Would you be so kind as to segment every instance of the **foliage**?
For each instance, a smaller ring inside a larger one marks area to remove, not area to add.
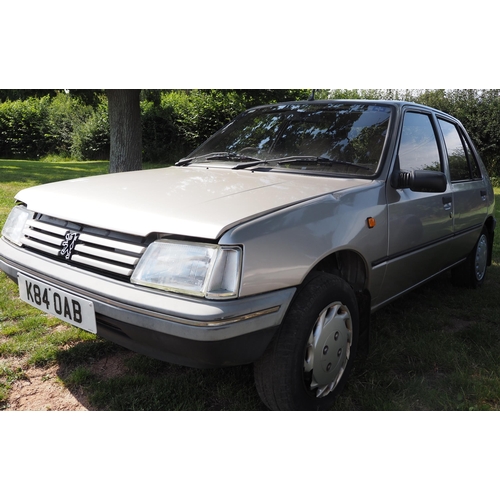
[[[47,139],[48,131],[48,108],[50,104],[50,97],[44,97],[37,99],[32,97],[26,100],[8,101],[4,103],[0,104],[0,157],[8,158],[25,157],[37,158],[47,153],[49,148]]]
[[[24,100],[7,101],[0,104],[0,157],[9,158],[37,159],[50,155],[80,159],[106,159],[106,149],[109,145],[107,122],[107,111],[100,105],[95,108],[86,104],[79,98],[60,92],[53,97],[45,96],[40,98],[30,97]],[[101,154],[95,153],[102,150]]]
[[[142,140],[143,148],[143,160],[148,161],[158,161],[165,160],[170,162],[174,162],[185,154],[186,149],[183,145],[175,126],[172,107],[161,102],[161,95],[158,102],[143,100],[141,105],[143,136]]]
[[[35,159],[53,155],[83,160],[100,160],[109,158],[109,133],[107,100],[103,91],[84,90],[67,92],[51,90],[0,90],[0,157]],[[276,90],[245,89],[241,90],[222,89],[218,90],[142,90],[141,103],[143,138],[143,161],[171,163],[186,155],[228,121],[243,110],[256,105],[290,100],[307,99],[311,92],[303,89],[287,90]],[[425,104],[456,116],[464,124],[487,166],[491,177],[500,179],[500,89],[334,89],[316,91],[316,99],[330,98],[406,100]]]
[[[141,102],[142,112],[144,159],[152,161],[165,160],[171,163],[186,155],[233,117],[244,109],[244,105],[237,93],[220,91],[194,91],[178,91],[160,92],[155,95],[151,101],[145,101]]]
[[[187,152],[195,148],[236,115],[243,111],[244,105],[240,96],[233,92],[215,91],[195,91],[187,93],[181,92],[171,92],[162,96],[162,104],[172,110],[172,116],[176,131]]]
[[[143,91],[142,111],[144,160],[149,161],[155,161],[164,160],[168,162],[173,162],[186,155],[198,146],[226,123],[246,109],[259,104],[304,98],[308,95],[308,91],[298,90],[181,90],[177,91]]]
[[[70,150],[72,158],[82,161],[87,160],[105,160],[109,158],[110,138],[107,105],[106,99],[102,95],[95,108],[91,108],[91,112],[86,117],[86,119],[75,122],[72,133]]]
[[[448,111],[462,121],[480,152],[482,158],[488,168],[490,175],[497,177],[500,175],[500,165],[499,161],[500,151],[500,89],[493,89],[475,90],[465,89],[463,90],[456,90],[447,92],[447,101],[450,111]]]
[[[68,157],[78,160],[103,160],[109,158],[109,144],[108,102],[103,91],[56,91],[13,90],[0,92],[0,158],[38,159],[49,156]],[[143,161],[173,162],[187,154],[237,114],[249,107],[264,103],[305,98],[309,91],[296,90],[143,90],[141,103],[143,138]]]

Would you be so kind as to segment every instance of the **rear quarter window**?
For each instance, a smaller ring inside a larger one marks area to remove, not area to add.
[[[451,182],[457,182],[468,181],[468,180],[481,178],[481,174],[479,166],[466,139],[459,129],[456,125],[439,117],[438,121],[444,138],[448,160]]]

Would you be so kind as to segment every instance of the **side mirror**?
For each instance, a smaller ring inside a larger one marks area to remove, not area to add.
[[[391,184],[397,189],[409,189],[415,192],[429,192],[438,193],[445,192],[447,188],[447,180],[445,174],[439,171],[423,170],[418,170],[414,171],[398,171],[395,175],[395,181]]]

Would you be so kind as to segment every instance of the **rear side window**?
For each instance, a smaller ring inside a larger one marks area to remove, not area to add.
[[[429,115],[413,112],[407,112],[405,115],[399,151],[399,157],[400,169],[404,171],[425,170],[441,171],[441,165],[439,151],[433,126]]]
[[[470,147],[462,134],[456,125],[442,119],[438,119],[444,137],[447,153],[450,172],[451,181],[456,182],[465,181],[477,178],[481,178],[481,173],[479,167]]]

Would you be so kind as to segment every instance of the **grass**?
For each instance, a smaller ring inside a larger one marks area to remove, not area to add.
[[[357,360],[348,386],[335,405],[334,410],[495,410],[500,409],[500,279],[500,246],[496,244],[494,250],[494,264],[489,269],[484,286],[476,292],[451,286],[449,274],[445,274],[372,315],[373,340],[369,354]],[[118,346],[47,316],[20,301],[17,288],[5,275],[0,274],[0,409],[7,407],[9,395],[32,367],[57,367],[58,381],[79,397],[83,394],[92,408],[104,410],[260,410],[264,408],[255,391],[251,366],[212,370],[197,370],[164,363],[127,351]],[[107,162],[30,162],[1,160],[0,165],[0,227],[13,205],[13,197],[18,190],[31,185],[87,175],[97,175],[107,172]],[[115,373],[99,369],[118,357],[123,360]],[[500,211],[500,190],[496,189],[497,206]]]

